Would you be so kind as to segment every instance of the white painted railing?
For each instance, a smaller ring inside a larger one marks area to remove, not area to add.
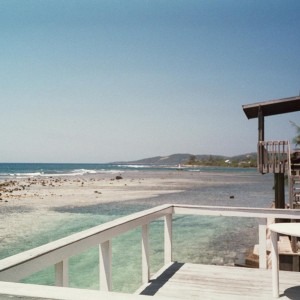
[[[16,282],[32,274],[51,266],[55,265],[56,283],[59,286],[67,286],[68,265],[66,260],[72,256],[80,253],[92,247],[99,245],[100,251],[100,290],[110,290],[111,286],[111,239],[114,237],[140,226],[148,225],[152,221],[163,217],[169,219],[173,212],[173,208],[170,204],[161,206],[120,218],[116,220],[103,224],[44,245],[4,259],[0,261],[0,281],[9,281]],[[144,234],[144,243],[147,244],[148,235]],[[167,261],[171,261],[171,257],[166,257]],[[143,264],[143,268],[147,269],[147,265]],[[149,252],[147,248],[146,256]]]
[[[7,258],[0,260],[0,295],[5,290],[9,289],[13,293],[12,282],[16,282],[34,273],[55,264],[55,269],[56,285],[65,287],[68,286],[68,258],[76,254],[78,254],[92,247],[99,245],[99,256],[100,290],[105,291],[111,291],[112,281],[111,275],[112,257],[112,247],[111,242],[112,238],[135,228],[142,227],[142,280],[143,284],[147,283],[150,277],[149,248],[149,224],[153,221],[164,217],[164,262],[166,266],[172,262],[172,214],[191,215],[241,217],[261,218],[265,220],[262,225],[259,225],[259,235],[260,253],[259,264],[260,268],[266,268],[267,264],[266,259],[266,218],[295,219],[300,219],[300,210],[274,209],[226,207],[181,205],[170,205],[160,206],[127,216],[118,219],[72,235],[67,237]],[[23,291],[26,290],[22,284],[15,284],[15,294],[17,294],[18,287],[23,286]],[[60,298],[53,299],[67,299],[61,289]],[[110,296],[106,299],[119,299]],[[30,285],[26,285],[30,291]],[[41,291],[40,298],[44,294]],[[2,281],[9,282],[4,284]]]

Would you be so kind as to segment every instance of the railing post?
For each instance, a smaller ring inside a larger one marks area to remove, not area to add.
[[[69,283],[68,272],[68,259],[64,259],[64,260],[56,264],[55,265],[55,285],[57,286],[64,287],[68,287]]]
[[[99,276],[100,290],[105,291],[111,291],[112,289],[112,253],[111,240],[107,240],[109,241],[104,242],[99,245]]]
[[[264,224],[260,224],[259,227],[259,268],[262,269],[266,269],[267,267],[266,250],[266,237],[267,239],[266,232],[266,220],[264,220]]]
[[[271,232],[271,248],[272,268],[272,277],[273,293],[273,297],[279,298],[279,264],[278,259],[279,261],[278,252],[277,233],[272,231]]]
[[[150,269],[149,250],[149,224],[146,224],[142,226],[142,283],[145,284],[149,282],[150,276]]]
[[[167,214],[164,219],[164,263],[166,264],[170,264],[172,261],[172,214]]]

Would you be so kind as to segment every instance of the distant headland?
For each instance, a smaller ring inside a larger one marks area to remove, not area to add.
[[[167,156],[158,156],[137,160],[136,161],[116,162],[114,163],[125,164],[129,164],[152,165],[186,165],[193,166],[191,165],[202,166],[215,166],[248,167],[257,167],[257,153],[251,152],[253,153],[248,153],[230,157],[221,155],[209,155],[180,154],[174,154]]]

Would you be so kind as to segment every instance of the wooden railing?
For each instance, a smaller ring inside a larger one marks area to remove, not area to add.
[[[114,237],[140,226],[143,228],[143,252],[145,256],[143,260],[143,275],[148,281],[148,261],[149,251],[147,246],[148,232],[148,224],[152,221],[164,217],[168,229],[173,211],[173,207],[169,205],[164,205],[158,207],[124,217],[118,219],[89,229],[33,249],[4,259],[0,261],[0,280],[16,282],[34,273],[44,269],[55,264],[56,285],[61,286],[67,286],[68,276],[68,258],[95,246],[99,245],[100,259],[100,290],[111,290],[111,239]],[[166,231],[165,246],[165,252],[166,262],[170,262],[171,252],[171,244],[170,235],[168,238],[168,231]]]
[[[290,151],[289,158],[290,169],[288,174],[289,180],[289,203],[291,208],[299,208],[300,202],[300,165],[298,161],[298,160],[300,156],[300,150],[298,149],[294,149],[296,150]]]
[[[289,160],[290,146],[288,141],[260,141],[258,144],[258,167],[259,171],[263,174],[270,173],[284,173],[289,171]]]
[[[300,210],[225,207],[182,205],[161,205],[160,206],[137,213],[106,223],[47,244],[1,260],[0,263],[0,294],[21,295],[35,297],[45,297],[47,291],[51,294],[53,299],[71,299],[69,295],[77,294],[71,289],[66,289],[51,287],[38,288],[35,286],[24,284],[14,283],[34,273],[53,265],[55,265],[56,286],[68,286],[68,258],[74,255],[82,252],[99,244],[99,258],[100,290],[105,291],[110,291],[112,284],[111,270],[112,262],[112,246],[111,242],[112,238],[126,232],[138,227],[142,227],[142,281],[145,285],[150,280],[149,245],[149,224],[153,221],[164,217],[164,261],[165,265],[169,265],[172,261],[172,214],[189,215],[240,217],[260,218],[264,220],[262,225],[259,225],[259,267],[265,269],[267,265],[266,256],[266,218],[294,219],[300,219]],[[86,291],[88,299],[93,299],[97,297],[95,291]],[[122,299],[135,299],[144,296],[127,296]],[[104,299],[121,299],[113,294]],[[85,292],[78,290],[78,295]]]

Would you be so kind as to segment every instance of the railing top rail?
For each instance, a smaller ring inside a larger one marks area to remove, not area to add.
[[[6,282],[0,282],[0,299],[15,299],[10,296],[17,296],[18,299],[24,299],[28,297],[28,299],[35,299],[39,300],[41,299],[64,300],[80,300],[84,299],[95,300],[145,300],[149,300],[149,296],[143,295],[131,294],[125,293],[107,292],[94,290],[82,289],[66,287],[60,287],[40,285]],[[155,300],[167,300],[171,298],[161,296],[155,296]]]
[[[283,144],[287,144],[285,145],[289,144],[289,141],[287,140],[272,140],[268,141],[260,141],[257,143],[262,144],[270,144],[275,143],[280,144],[278,143]]]
[[[175,204],[177,205],[173,205],[175,214],[196,214],[200,215],[221,216],[249,217],[260,218],[271,218],[292,219],[300,219],[300,209],[286,209],[264,208],[237,207],[212,206],[183,205]]]

